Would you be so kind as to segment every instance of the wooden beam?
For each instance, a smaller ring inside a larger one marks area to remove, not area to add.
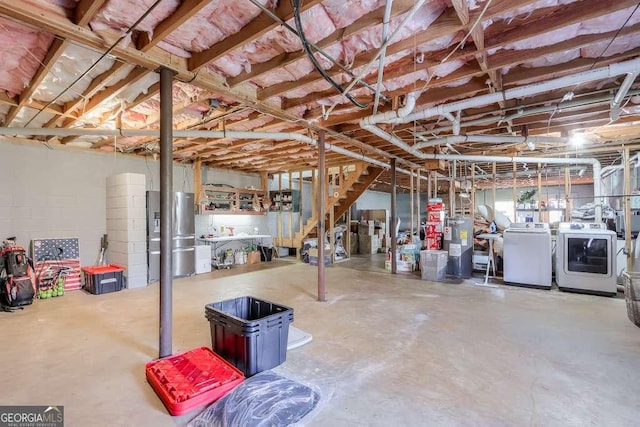
[[[391,44],[387,48],[387,57],[408,49],[412,49],[419,45],[425,44],[443,36],[455,34],[459,31],[463,30],[465,26],[461,24],[455,10],[449,8],[425,30],[416,33],[410,37]],[[320,81],[323,78],[316,73],[312,73],[296,81],[280,83],[258,91],[258,99],[263,100],[285,93],[294,89]],[[501,0],[492,2],[484,16],[485,21],[510,11],[534,3],[536,0]],[[365,65],[373,59],[377,52],[378,51],[363,52],[356,57],[352,69]],[[334,77],[343,71],[333,66],[328,72],[330,76]],[[477,17],[473,13],[472,18]]]
[[[68,44],[67,42],[59,39],[54,39],[50,46],[45,57],[42,61],[38,69],[27,87],[20,94],[18,104],[10,109],[7,113],[5,120],[5,126],[10,126],[16,117],[21,108],[27,103],[49,72],[50,67],[55,63],[62,54]]]
[[[416,102],[416,105],[422,105],[432,103],[436,104],[445,100],[465,96],[471,96],[486,90],[484,79],[475,79],[464,85],[450,88],[446,87],[442,88],[437,88],[427,91],[420,96]],[[337,116],[333,116],[326,120],[319,122],[324,126],[332,126],[351,121],[359,120],[372,114],[372,108],[366,108],[353,113]],[[387,107],[380,109],[381,113],[382,112],[391,110]]]
[[[258,38],[270,31],[280,26],[280,24],[267,14],[262,12],[238,32],[215,44],[208,49],[201,52],[195,52],[188,61],[188,70],[195,71],[207,64],[216,61],[233,50]],[[284,21],[290,20],[293,16],[291,1],[280,1],[273,13]],[[322,0],[306,0],[301,7],[301,13],[320,3]]]
[[[137,48],[142,51],[147,51],[165,38],[177,28],[182,25],[192,17],[202,10],[206,6],[210,3],[210,0],[183,0],[175,11],[168,17],[157,25],[153,30],[153,38],[149,40],[149,33],[142,31],[137,41]]]
[[[129,86],[130,84],[134,84],[147,75],[148,71],[141,68],[135,68],[128,76],[98,93],[88,101],[86,105],[83,109],[84,114],[91,112],[103,102],[112,96],[116,96]],[[63,127],[69,127],[79,119],[68,119],[63,122]]]
[[[197,74],[187,69],[187,59],[178,57],[155,47],[147,52],[142,52],[134,47],[123,45],[117,45],[110,53],[121,61],[133,65],[155,72],[161,65],[177,71],[175,78],[190,82],[194,85],[226,97],[233,101],[238,102],[264,113],[272,115],[281,119],[294,121],[300,118],[282,111],[279,107],[258,101],[254,89],[244,85],[240,88],[231,89],[226,85],[223,77],[207,70],[201,70]],[[79,44],[102,51],[107,49],[112,45],[107,40],[86,28],[78,26],[56,13],[44,8],[11,0],[0,0],[0,14],[36,27],[48,32],[58,37],[66,38]],[[313,130],[319,127],[311,124]]]
[[[26,105],[32,96],[49,72],[51,68],[60,57],[68,45],[68,41],[61,39],[54,39],[48,50],[44,59],[42,60],[38,69],[32,78],[28,86],[20,93],[18,105],[10,109],[7,113],[5,120],[5,126],[10,126],[13,121],[16,117],[20,109]],[[76,7],[75,14],[76,23],[80,26],[86,27],[91,20],[102,6],[106,0],[81,0]]]
[[[80,0],[77,4],[74,12],[75,18],[74,22],[78,25],[83,27],[87,27],[89,23],[102,7],[107,0]]]
[[[379,7],[361,17],[346,27],[337,30],[315,44],[321,49],[325,49],[334,44],[345,40],[355,34],[381,23],[384,16],[384,9],[381,3]],[[228,83],[232,87],[248,80],[254,79],[276,69],[289,65],[301,59],[306,58],[306,53],[303,50],[294,52],[287,52],[280,54],[265,62],[252,65],[250,72],[244,72],[235,77],[229,78]],[[391,18],[408,12],[413,7],[413,2],[404,1],[395,1],[392,6]]]

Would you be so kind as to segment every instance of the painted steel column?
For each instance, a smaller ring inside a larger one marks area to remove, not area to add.
[[[570,170],[568,166],[565,166],[564,173],[564,178],[565,198],[565,202],[564,221],[569,222],[571,217],[570,212],[571,212],[570,195]],[[567,157],[569,156],[564,156]]]
[[[475,214],[475,174],[476,164],[472,162],[471,167],[471,185],[472,185],[470,197],[471,199],[471,217],[473,218]]]
[[[420,237],[421,225],[421,199],[420,195],[421,187],[421,170],[419,167],[417,170],[416,193],[417,216],[417,232],[418,238]]]
[[[496,188],[496,174],[497,176],[496,167],[496,162],[493,162],[492,167],[493,182],[492,183],[492,195],[493,199],[492,204],[493,215],[492,220],[495,220],[496,204],[496,199],[497,195]]]
[[[166,357],[172,355],[172,245],[173,237],[172,233],[173,227],[173,152],[172,139],[173,122],[172,113],[173,108],[172,97],[172,80],[175,72],[162,66],[159,70],[160,76],[160,205],[160,299],[159,334],[159,358]]]
[[[457,162],[455,159],[453,162],[453,167],[451,179],[449,182],[449,201],[450,217],[452,218],[456,216],[456,204],[455,185],[457,178]]]
[[[316,201],[318,214],[318,271],[318,301],[326,301],[325,272],[325,266],[324,262],[325,254],[324,240],[325,234],[325,205],[327,197],[326,169],[325,160],[325,148],[324,131],[320,131],[318,135],[318,192]]]
[[[413,168],[411,168],[409,178],[410,176],[410,229],[411,241],[413,241],[413,232],[415,223],[413,222],[415,221],[414,214],[415,210],[414,197],[414,172]]]
[[[630,149],[625,146],[623,159],[624,167],[624,177],[625,211],[625,242],[626,264],[626,271],[630,273],[633,269],[633,260],[632,247],[631,212],[631,185],[630,156]]]
[[[512,166],[513,174],[513,182],[512,197],[513,201],[514,217],[514,222],[518,222],[518,214],[517,210],[518,208],[517,197],[518,199],[517,192],[517,164],[514,162]]]
[[[396,159],[392,158],[390,163],[391,167],[391,184],[392,188],[391,197],[391,221],[392,225],[391,238],[391,273],[396,275],[397,271],[397,260],[396,256],[397,248],[397,236],[396,229],[397,221],[398,215],[397,217],[396,194],[397,189],[396,170]]]
[[[542,187],[541,174],[542,164],[539,163],[537,167],[537,179],[538,211],[538,222],[545,222],[544,218],[542,216],[541,198],[542,196]]]

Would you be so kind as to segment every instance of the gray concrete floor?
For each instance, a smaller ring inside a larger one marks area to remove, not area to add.
[[[208,303],[247,294],[292,306],[295,311],[295,326],[314,335],[311,343],[288,353],[286,362],[274,371],[318,388],[323,397],[318,407],[304,422],[309,426],[472,425],[636,426],[640,421],[640,330],[627,321],[624,300],[511,287],[485,288],[470,284],[438,284],[422,281],[410,274],[392,276],[384,272],[382,255],[337,264],[327,269],[328,302],[316,303],[316,268],[280,260],[178,280],[174,284],[174,352],[210,344],[209,326],[202,307]],[[67,426],[160,426],[183,425],[196,414],[171,418],[144,378],[144,364],[157,357],[158,333],[158,285],[95,297],[78,290],[56,299],[39,301],[14,314],[0,313],[0,365],[3,371],[0,404],[64,405]]]

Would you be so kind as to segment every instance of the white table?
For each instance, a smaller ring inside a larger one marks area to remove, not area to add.
[[[495,256],[493,248],[493,241],[497,238],[501,237],[501,235],[497,233],[483,233],[474,237],[481,239],[486,239],[489,243],[489,252],[484,282],[480,283],[473,282],[477,285],[491,287],[499,287],[496,285],[492,285],[488,284],[490,269],[493,269],[493,274],[492,278],[496,276],[495,261]]]
[[[217,250],[221,247],[230,242],[235,241],[251,241],[256,247],[258,240],[261,246],[264,239],[268,238],[270,239],[273,237],[270,235],[265,235],[255,234],[257,235],[239,234],[241,235],[225,236],[220,236],[203,238],[199,238],[198,240],[212,246],[212,250],[213,258],[217,258]]]

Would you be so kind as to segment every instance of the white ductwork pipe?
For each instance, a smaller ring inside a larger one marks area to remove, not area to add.
[[[383,22],[382,35],[383,46],[381,50],[377,75],[376,89],[374,99],[373,113],[377,114],[384,70],[384,63],[386,56],[386,43],[388,36],[388,31],[390,19],[392,8],[393,0],[387,0],[385,7]]]
[[[496,92],[432,107],[399,118],[393,123],[407,123],[416,120],[422,120],[426,118],[483,106],[508,100],[528,97],[570,86],[609,78],[624,74],[635,73],[640,69],[640,58],[635,59],[567,76],[502,91]],[[367,124],[373,123],[365,118],[361,122]]]
[[[381,113],[366,117],[362,120],[367,124],[371,124],[371,125],[379,123],[388,122],[397,119],[401,119],[411,113],[415,107],[416,101],[419,94],[415,92],[411,92],[406,95],[405,100],[405,105],[397,110]]]
[[[411,148],[415,149],[419,149],[441,145],[452,144],[458,144],[467,142],[480,143],[529,143],[533,144],[540,143],[566,143],[568,139],[560,137],[529,137],[505,135],[506,136],[494,135],[459,135],[455,136],[450,136],[428,140],[414,144]]]
[[[436,154],[425,153],[414,148],[395,136],[386,132],[374,125],[364,125],[361,121],[361,127],[367,130],[413,155],[421,159],[452,160],[460,160],[472,162],[521,163],[573,164],[580,164],[591,165],[593,168],[594,190],[594,195],[596,207],[595,212],[596,221],[600,222],[602,218],[602,189],[601,166],[600,162],[596,159],[592,158],[585,159],[575,158],[556,158],[532,157],[481,156]]]
[[[465,127],[495,123],[507,122],[517,118],[553,111],[599,103],[612,100],[612,94],[606,94],[592,97],[585,99],[578,99],[571,101],[566,101],[558,104],[536,107],[524,108],[519,108],[516,112],[509,115],[504,114],[508,109],[501,109],[494,112],[500,114],[492,116],[478,119],[459,122],[460,127]],[[457,135],[455,127],[452,125],[450,126],[443,126],[421,133],[422,136],[429,134],[440,134],[438,133],[453,131],[454,135]],[[627,92],[628,96],[640,94],[640,90],[631,90]]]
[[[603,179],[615,172],[615,171],[624,169],[624,164],[620,164],[622,165],[607,166],[601,169],[601,176]]]
[[[421,159],[467,160],[471,161],[522,162],[529,162],[538,161],[542,163],[569,164],[589,164],[593,166],[594,188],[594,195],[596,199],[596,220],[601,221],[602,217],[601,204],[602,192],[601,164],[595,159],[555,158],[471,156],[431,154],[424,153],[376,126],[376,123],[387,121],[395,123],[405,123],[430,117],[483,106],[493,103],[519,98],[523,98],[573,85],[610,78],[623,74],[637,73],[640,68],[640,57],[632,60],[594,69],[568,76],[483,95],[463,100],[440,105],[405,115],[397,112],[390,112],[367,117],[360,121],[360,127],[372,133]]]
[[[621,105],[623,100],[626,96],[633,83],[640,72],[639,70],[635,70],[635,71],[627,73],[626,77],[612,101],[611,106],[610,117],[612,121],[616,121],[619,118]]]
[[[603,167],[601,171],[601,176],[603,179],[615,172],[624,169],[625,166],[623,162],[622,164]],[[631,157],[629,161],[631,164],[635,163],[636,167],[640,164],[640,153],[636,153],[633,157]]]

